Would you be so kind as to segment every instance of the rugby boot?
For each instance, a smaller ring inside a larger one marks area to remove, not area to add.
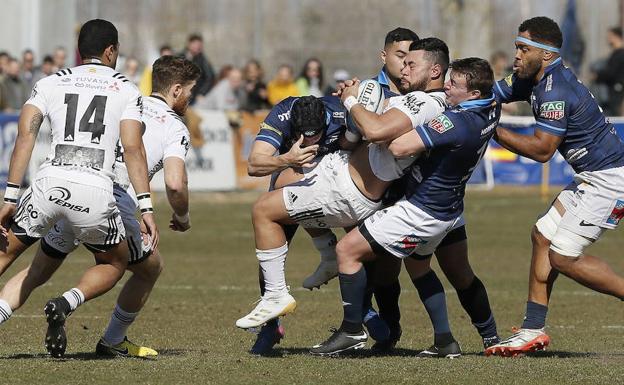
[[[321,261],[314,273],[313,273],[304,280],[302,286],[307,289],[312,290],[315,288],[320,288],[321,285],[326,284],[332,279],[338,275],[338,268],[337,263],[335,259],[331,260],[321,260]]]
[[[65,353],[67,345],[67,340],[65,328],[65,323],[68,316],[71,312],[69,303],[63,296],[49,300],[44,307],[44,311],[48,325],[44,344],[48,352],[52,357],[59,358],[63,357]]]
[[[141,346],[130,341],[125,336],[124,339],[121,343],[115,345],[111,345],[102,338],[99,341],[96,346],[96,356],[103,357],[116,357],[118,356],[123,357],[146,358],[154,358],[158,356],[158,352],[152,348]]]
[[[273,349],[274,345],[279,344],[281,340],[285,337],[285,332],[284,328],[278,319],[276,324],[266,324],[261,328],[256,340],[250,351],[251,354],[261,355],[265,355],[270,353]]]
[[[357,333],[348,333],[340,329],[331,329],[332,334],[328,340],[314,346],[310,350],[311,355],[326,356],[338,355],[340,353],[351,350],[357,350],[365,347],[368,337],[364,329]]]
[[[257,305],[250,313],[236,321],[236,326],[243,329],[247,329],[259,327],[263,325],[270,320],[292,313],[296,308],[296,300],[288,293],[274,295],[276,294],[271,294],[270,296],[266,295],[260,298]]]
[[[461,356],[461,350],[460,346],[456,340],[447,345],[441,346],[433,345],[427,349],[422,351],[416,355],[416,357],[423,358],[449,358],[453,359]]]
[[[520,329],[508,338],[492,346],[488,347],[485,351],[486,356],[497,355],[504,357],[513,357],[518,355],[536,351],[543,350],[550,344],[550,338],[544,331],[544,329]]]
[[[369,308],[366,314],[363,318],[363,322],[368,331],[369,336],[376,341],[384,341],[389,339],[390,335],[390,330],[387,324],[373,308]]]

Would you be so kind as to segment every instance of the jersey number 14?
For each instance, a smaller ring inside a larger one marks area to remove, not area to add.
[[[100,143],[101,136],[103,135],[105,130],[104,119],[107,96],[98,95],[94,96],[80,120],[78,132],[91,132],[91,143]],[[79,94],[65,94],[65,103],[67,107],[65,127],[64,141],[74,141],[77,110]]]

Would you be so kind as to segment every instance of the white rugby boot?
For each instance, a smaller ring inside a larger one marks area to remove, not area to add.
[[[257,305],[250,313],[236,321],[236,326],[240,328],[245,329],[260,327],[270,320],[292,313],[296,308],[296,300],[287,292],[276,295],[272,293],[261,297]]]
[[[485,351],[485,356],[496,355],[507,357],[512,357],[526,353],[545,349],[550,344],[550,338],[544,331],[544,329],[519,329],[511,336],[495,345],[488,347]]]

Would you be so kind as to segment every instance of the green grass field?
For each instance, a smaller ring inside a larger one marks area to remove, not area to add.
[[[548,317],[549,333],[552,338],[551,350],[534,356],[510,359],[481,357],[480,340],[447,281],[443,280],[446,288],[453,332],[464,348],[464,356],[455,360],[416,359],[412,356],[432,343],[432,329],[416,292],[405,273],[401,276],[403,291],[401,297],[403,334],[396,356],[375,357],[365,354],[343,358],[317,358],[307,354],[307,348],[327,338],[330,327],[339,325],[342,317],[338,285],[336,279],[319,291],[310,292],[300,288],[303,278],[315,268],[319,258],[303,232],[297,235],[287,262],[287,279],[298,302],[297,312],[285,318],[286,336],[274,357],[261,358],[247,354],[255,336],[234,326],[235,320],[249,311],[258,295],[257,270],[249,208],[256,194],[198,194],[193,197],[192,212],[193,229],[187,234],[173,233],[165,228],[169,211],[159,199],[158,212],[161,229],[161,249],[167,265],[150,300],[129,333],[130,338],[156,348],[161,353],[157,360],[116,359],[99,361],[92,352],[106,325],[119,288],[82,306],[68,321],[68,348],[65,360],[46,357],[43,341],[46,325],[42,310],[47,298],[58,295],[73,285],[92,259],[83,249],[70,257],[52,280],[33,294],[28,303],[0,328],[0,383],[22,384],[100,383],[147,384],[501,384],[624,384],[624,305],[616,299],[592,292],[564,277],[557,282]],[[509,335],[511,327],[521,325],[526,299],[530,251],[529,231],[537,215],[547,207],[534,190],[498,188],[492,192],[469,192],[465,203],[472,265],[487,287],[500,332],[504,336]],[[608,233],[591,251],[604,257],[616,270],[624,275],[624,239],[621,230]],[[32,253],[27,253],[0,280],[1,284],[30,261]]]

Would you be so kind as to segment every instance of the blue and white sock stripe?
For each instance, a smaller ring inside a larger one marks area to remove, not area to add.
[[[10,318],[10,314],[4,309],[1,306],[0,309],[0,318],[2,318],[4,320],[8,320]]]

